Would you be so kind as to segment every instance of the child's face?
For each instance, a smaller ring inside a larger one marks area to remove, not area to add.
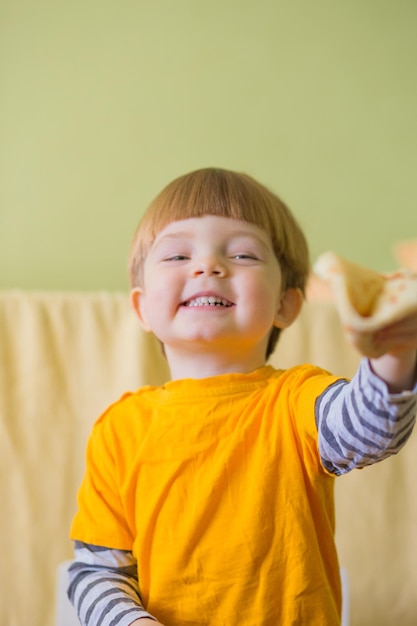
[[[282,282],[280,266],[274,253],[268,233],[253,224],[228,218],[209,215],[171,222],[156,237],[145,260],[143,286],[132,293],[132,301],[144,328],[154,333],[164,345],[169,362],[171,351],[192,350],[197,345],[199,354],[216,351],[228,351],[251,354],[263,364],[269,335],[273,325],[284,327],[286,323],[281,316]]]

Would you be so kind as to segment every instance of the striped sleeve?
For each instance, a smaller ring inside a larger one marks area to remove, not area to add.
[[[95,546],[75,541],[75,558],[69,569],[69,577],[68,596],[76,611],[82,626],[124,626],[128,626],[137,619],[145,617],[155,619],[144,610],[140,599],[137,574],[136,562],[131,552]]]
[[[317,400],[315,408],[318,431],[319,450],[324,467],[331,473],[338,475],[344,474],[356,468],[361,468],[380,461],[399,452],[410,436],[415,423],[417,400],[417,386],[411,391],[405,391],[399,394],[390,394],[385,383],[374,374],[368,361],[363,358],[357,373],[351,382],[339,380],[324,391]]]

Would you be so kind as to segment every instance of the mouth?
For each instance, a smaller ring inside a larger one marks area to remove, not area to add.
[[[189,307],[222,307],[227,308],[233,306],[233,303],[223,298],[212,295],[207,296],[202,296],[194,297],[182,303],[182,306]]]

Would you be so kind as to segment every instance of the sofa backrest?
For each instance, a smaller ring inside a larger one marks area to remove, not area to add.
[[[1,591],[0,624],[19,626],[30,622],[31,626],[54,626],[56,567],[72,555],[72,546],[68,538],[69,526],[76,507],[76,494],[83,474],[85,445],[93,423],[102,411],[125,391],[135,389],[144,384],[160,384],[168,378],[168,370],[158,342],[139,328],[125,294],[99,293],[32,293],[13,291],[0,293],[0,440],[1,444],[0,587]],[[349,571],[351,620],[353,626],[415,625],[417,612],[417,490],[414,477],[417,440],[415,435],[398,457],[336,480],[337,536],[341,564]],[[271,362],[278,367],[287,367],[302,362],[313,362],[341,376],[352,376],[360,358],[346,342],[332,301],[307,302],[298,321],[283,333]]]

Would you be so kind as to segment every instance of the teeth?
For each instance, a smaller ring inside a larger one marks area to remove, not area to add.
[[[223,299],[212,296],[203,296],[196,298],[187,302],[186,305],[191,307],[206,306],[230,306],[229,302]]]

